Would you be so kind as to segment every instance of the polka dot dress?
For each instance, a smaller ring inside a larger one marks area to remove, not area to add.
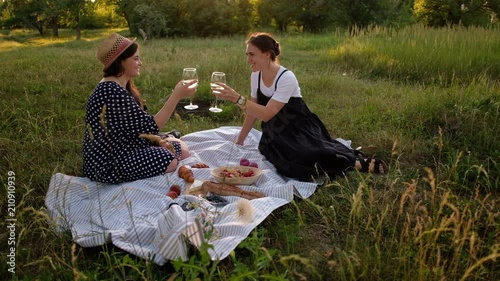
[[[165,173],[168,165],[175,159],[181,157],[181,145],[177,142],[172,142],[175,149],[175,155],[165,148],[154,146],[148,140],[139,138],[139,134],[159,134],[159,129],[152,116],[140,107],[128,91],[115,82],[109,81],[99,83],[88,100],[86,112],[86,123],[83,147],[83,174],[92,180],[107,183],[117,183],[131,181],[156,176]]]

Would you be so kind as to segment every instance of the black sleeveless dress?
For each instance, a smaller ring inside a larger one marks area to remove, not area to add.
[[[305,182],[325,173],[332,177],[340,175],[347,169],[354,166],[356,157],[352,149],[333,139],[318,116],[310,111],[303,99],[298,97],[291,97],[288,103],[269,121],[261,123],[262,135],[258,146],[259,150],[276,168],[279,173],[285,176],[298,179]],[[261,74],[259,72],[257,95],[258,104],[265,106],[271,98],[264,95],[260,89]],[[284,70],[279,76],[275,85],[275,90],[282,74],[288,70]]]

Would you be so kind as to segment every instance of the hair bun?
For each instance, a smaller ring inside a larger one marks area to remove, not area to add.
[[[276,56],[279,56],[280,52],[280,47],[279,42],[276,42],[275,40],[274,52]]]

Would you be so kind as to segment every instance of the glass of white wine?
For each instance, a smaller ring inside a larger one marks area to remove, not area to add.
[[[182,81],[183,85],[185,85],[193,81],[194,80],[198,81],[198,77],[196,68],[184,68],[183,71]],[[192,98],[190,98],[190,104],[185,106],[184,107],[184,108],[189,110],[193,110],[198,108],[198,105],[193,104],[192,102]],[[198,82],[195,83],[188,87],[190,88],[195,88],[198,86]]]
[[[223,88],[222,86],[215,84],[215,82],[226,83],[226,76],[224,72],[213,72],[211,78],[211,82],[210,86],[212,91],[215,95],[220,93],[220,92]],[[217,103],[217,97],[216,97],[214,106],[208,109],[212,112],[218,113],[224,111],[220,108],[218,108]]]

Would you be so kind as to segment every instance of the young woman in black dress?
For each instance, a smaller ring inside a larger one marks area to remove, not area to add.
[[[322,122],[317,115],[311,112],[302,98],[299,84],[293,72],[280,65],[278,59],[280,52],[280,45],[269,33],[254,33],[247,39],[246,56],[252,70],[251,79],[251,101],[247,99],[228,86],[218,94],[218,98],[236,102],[246,113],[245,120],[236,141],[237,144],[243,145],[245,139],[257,120],[261,120],[262,136],[258,147],[260,152],[275,166],[279,173],[285,176],[306,181],[325,173],[332,177],[340,175],[351,168],[355,168],[366,172],[383,173],[387,172],[387,167],[383,161],[373,158],[365,158],[360,151],[353,150],[332,138]]]

